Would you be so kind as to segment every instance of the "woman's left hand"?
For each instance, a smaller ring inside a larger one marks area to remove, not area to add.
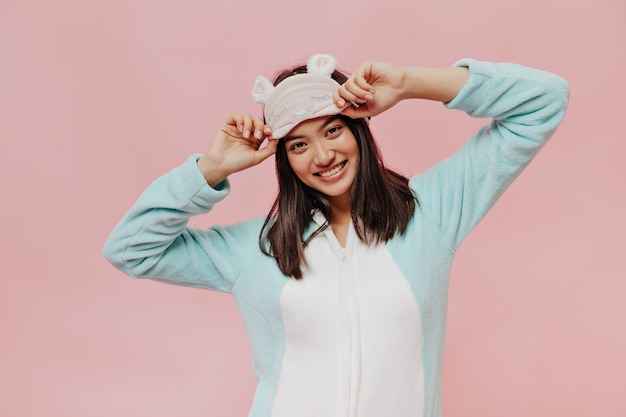
[[[404,97],[406,73],[402,67],[387,63],[371,61],[365,61],[359,67],[338,90],[334,95],[334,101],[339,108],[343,108],[348,103],[355,103],[345,108],[341,113],[353,118],[370,117],[379,114],[395,105]]]

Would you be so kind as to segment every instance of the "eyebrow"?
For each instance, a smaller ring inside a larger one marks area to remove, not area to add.
[[[330,117],[318,128],[318,132],[322,130],[332,123],[339,119],[341,119],[340,115],[335,115],[331,117]],[[285,142],[292,141],[290,140],[300,139],[304,137],[303,135],[295,135],[293,136],[285,136],[282,140]]]

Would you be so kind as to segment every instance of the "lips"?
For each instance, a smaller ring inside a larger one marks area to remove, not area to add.
[[[315,174],[316,176],[325,177],[329,177],[337,173],[343,169],[347,163],[347,161],[343,161],[343,162],[339,164],[328,170],[320,172]]]

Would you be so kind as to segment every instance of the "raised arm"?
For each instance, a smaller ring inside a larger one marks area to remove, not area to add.
[[[248,222],[226,227],[217,226],[204,230],[186,227],[191,216],[207,213],[228,194],[229,188],[226,178],[231,174],[258,164],[275,152],[275,141],[270,139],[266,146],[260,147],[272,131],[258,118],[236,114],[231,116],[222,124],[205,154],[192,156],[183,164],[155,180],[144,192],[111,233],[105,244],[104,255],[116,267],[132,277],[144,277],[181,285],[194,286],[230,292],[240,269],[251,256],[244,256],[256,250],[260,223]]]
[[[359,67],[339,89],[334,98],[338,107],[342,108],[348,102],[358,104],[346,108],[343,113],[352,118],[375,116],[392,107],[400,101],[406,99],[423,99],[448,102],[455,98],[469,78],[469,71],[466,67],[442,68],[420,67],[400,67],[392,64],[372,61],[363,62]]]
[[[439,225],[443,235],[453,248],[457,247],[492,206],[505,190],[531,161],[553,134],[565,115],[569,94],[568,83],[559,76],[543,71],[515,64],[482,62],[470,59],[464,59],[456,63],[454,67],[469,68],[470,75],[463,87],[453,99],[445,104],[447,108],[465,111],[469,116],[492,119],[465,143],[458,152],[411,180],[411,185],[420,200],[420,207],[429,213]]]
[[[494,119],[465,143],[461,150],[422,174],[413,178],[410,183],[420,202],[420,209],[429,213],[438,224],[445,239],[455,249],[492,206],[501,194],[527,165],[552,135],[564,116],[568,101],[569,89],[566,81],[554,74],[514,64],[482,62],[465,58],[449,68],[401,67],[386,63],[368,61],[363,63],[338,90],[333,98],[338,106],[353,103],[342,112],[352,118],[374,116],[392,107],[401,100],[414,98],[441,101],[449,108],[463,110],[470,116]],[[422,134],[420,140],[428,141]]]

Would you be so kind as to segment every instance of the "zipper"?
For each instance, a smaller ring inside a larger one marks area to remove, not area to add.
[[[359,316],[356,291],[352,265],[352,250],[354,243],[358,238],[350,224],[345,248],[340,245],[332,230],[326,231],[328,241],[337,257],[338,263],[338,276],[340,295],[342,296],[345,310],[341,318],[345,325],[345,334],[343,334],[345,366],[343,368],[345,380],[344,390],[347,395],[345,413],[345,417],[356,417],[358,413],[358,402],[360,387],[360,333]]]
[[[351,264],[352,260],[349,254],[349,249],[342,247],[339,254],[340,270],[340,278],[344,287],[345,304],[346,312],[346,336],[347,346],[346,350],[347,370],[347,382],[346,391],[348,396],[347,401],[347,417],[355,417],[358,412],[358,400],[360,384],[360,335],[359,326],[358,307],[356,303],[356,293],[354,279]]]
[[[346,248],[342,247],[340,255],[340,278],[344,286],[344,290],[346,314],[346,332],[345,339],[347,344],[346,361],[346,379],[347,407],[346,416],[352,416],[352,388],[353,362],[352,357],[353,353],[352,338],[352,322],[350,302],[348,271]]]

